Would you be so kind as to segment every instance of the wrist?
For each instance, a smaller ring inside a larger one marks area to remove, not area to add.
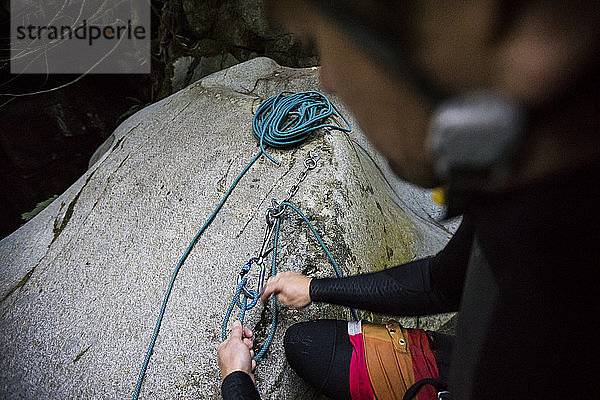
[[[308,288],[308,294],[309,302],[313,302],[315,299],[315,288],[319,279],[317,278],[313,278],[311,277],[309,281]]]
[[[242,371],[234,371],[225,378],[221,384],[222,396],[224,400],[232,400],[245,399],[260,400],[260,397],[256,389],[255,383],[252,378],[252,377]]]
[[[240,372],[244,373],[250,376],[251,376],[251,372],[242,368],[235,368],[237,369],[233,369],[225,371],[222,372],[222,380],[223,382],[226,378],[235,373]]]

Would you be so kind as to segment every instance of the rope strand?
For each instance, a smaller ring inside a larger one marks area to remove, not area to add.
[[[280,163],[266,152],[267,147],[282,149],[293,147],[307,140],[317,129],[326,127],[347,132],[351,132],[351,125],[330,101],[322,94],[316,91],[298,92],[285,91],[261,103],[253,118],[252,125],[253,133],[258,142],[260,149],[248,163],[235,179],[225,194],[190,243],[174,269],[167,287],[151,339],[140,370],[133,395],[133,400],[138,399],[141,388],[166,309],[167,304],[177,276],[183,264],[199,238],[213,221],[229,196],[242,178],[251,167],[263,154],[272,162],[278,165]],[[239,291],[244,285],[240,284],[236,291],[237,295],[236,302],[240,305],[242,319],[246,310],[255,306],[256,300],[249,305],[244,297],[244,304],[239,303]],[[325,122],[328,118],[337,116],[341,117],[347,126],[343,127]],[[276,303],[273,302],[273,312],[276,316]]]

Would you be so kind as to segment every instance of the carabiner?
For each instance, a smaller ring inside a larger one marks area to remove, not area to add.
[[[268,227],[270,227],[274,224],[276,219],[277,219],[282,215],[284,211],[284,207],[277,203],[276,199],[272,198],[271,201],[271,207],[268,208],[266,212],[266,220]]]
[[[265,270],[264,263],[262,260],[262,256],[260,259],[256,257],[252,257],[242,268],[240,272],[237,277],[236,285],[240,285],[245,275],[249,272],[251,268],[253,263],[260,267],[260,271],[257,286],[257,290],[254,294],[251,290],[247,289],[245,283],[242,289],[246,297],[253,299],[258,296],[259,296],[262,291],[264,284]]]

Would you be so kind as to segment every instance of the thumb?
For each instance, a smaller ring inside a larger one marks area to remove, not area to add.
[[[242,338],[242,330],[243,332],[241,321],[237,320],[233,323],[231,332],[229,337],[232,338],[241,340]]]
[[[267,283],[261,296],[260,295],[260,299],[263,303],[267,301],[268,297],[273,293],[279,291],[279,280],[274,277],[270,277]]]

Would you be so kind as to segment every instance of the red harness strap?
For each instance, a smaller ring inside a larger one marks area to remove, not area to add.
[[[434,353],[430,346],[426,331],[419,329],[404,329],[395,321],[390,320],[385,325],[380,325],[357,322],[349,322],[348,327],[349,338],[354,347],[350,364],[350,391],[352,400],[388,400],[401,399],[408,388],[421,379],[426,378],[438,378],[439,374]],[[425,386],[420,390],[417,400],[437,400],[437,394],[434,388],[430,386]]]

